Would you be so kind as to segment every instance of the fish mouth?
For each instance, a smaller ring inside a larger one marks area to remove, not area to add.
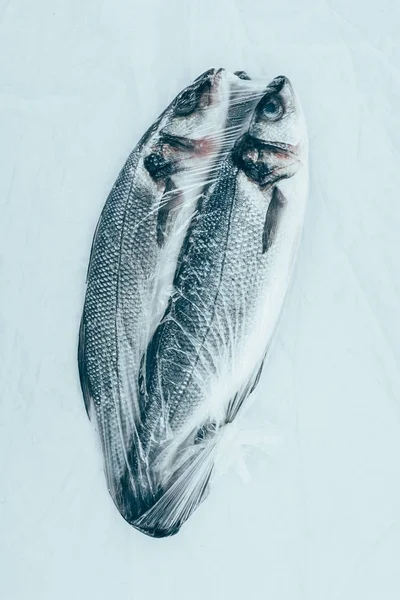
[[[204,81],[207,79],[211,79],[220,69],[217,72],[217,69],[213,68],[211,68],[203,73],[194,80],[193,83],[196,83]]]
[[[193,81],[193,86],[194,84],[197,89],[207,83],[213,88],[219,84],[226,70],[223,68],[215,69],[217,68],[211,68],[202,74]]]
[[[214,103],[218,103],[222,100],[219,96],[222,88],[220,87],[224,85],[224,81],[227,77],[227,72],[225,68],[220,68],[215,71],[210,82],[210,96],[209,105],[213,105]]]
[[[285,76],[276,76],[271,82],[268,86],[267,90],[272,92],[277,93],[281,92],[285,85],[287,85],[292,89],[291,83],[290,83],[289,79]]]
[[[282,94],[282,95],[290,98],[290,100],[293,104],[296,111],[300,108],[298,99],[290,80],[285,76],[278,76],[271,81],[266,90],[266,94],[272,94],[277,95]]]

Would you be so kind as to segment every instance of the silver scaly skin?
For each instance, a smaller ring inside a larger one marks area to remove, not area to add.
[[[265,356],[280,314],[292,271],[302,225],[307,191],[307,139],[303,113],[289,81],[282,76],[272,81],[256,108],[248,131],[240,137],[220,168],[218,179],[202,195],[183,244],[174,281],[174,290],[164,316],[149,345],[140,375],[142,421],[138,432],[142,451],[153,478],[152,486],[158,485],[159,499],[137,522],[138,528],[170,535],[176,532],[206,495],[214,463],[215,451],[227,425],[235,418],[242,404],[257,384]]]
[[[78,357],[81,383],[87,412],[96,425],[103,452],[107,483],[111,496],[124,517],[129,519],[135,504],[140,513],[141,498],[151,493],[151,483],[144,463],[140,459],[131,467],[126,450],[134,444],[141,457],[140,440],[137,434],[141,416],[138,398],[138,375],[141,358],[167,304],[178,254],[199,193],[213,176],[213,166],[220,155],[233,144],[238,134],[238,126],[229,125],[228,115],[234,80],[241,81],[222,69],[211,69],[197,79],[177,97],[142,138],[127,160],[104,206],[93,241],[87,280],[87,288],[80,330]],[[247,92],[243,81],[243,94],[255,104],[255,91]],[[129,479],[129,486],[124,488],[124,477]]]

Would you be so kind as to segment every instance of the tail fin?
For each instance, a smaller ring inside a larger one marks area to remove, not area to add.
[[[213,421],[207,422],[186,439],[175,452],[169,454],[169,460],[164,463],[160,458],[159,463],[163,464],[162,471],[168,474],[157,496],[153,495],[154,503],[143,513],[144,506],[135,506],[136,510],[141,509],[136,519],[128,519],[131,524],[141,532],[153,537],[165,537],[175,535],[184,523],[208,495],[209,484],[213,471],[220,441],[225,431],[225,427],[235,419],[244,401],[254,390],[260,378],[264,362],[264,357],[251,377],[229,402],[224,422],[219,425]],[[159,466],[156,459],[148,471],[158,470]]]
[[[192,454],[172,477],[171,482],[164,490],[157,502],[139,518],[131,524],[142,532],[153,537],[166,537],[176,534],[184,523],[206,497],[208,493],[208,485],[213,471],[216,445],[216,439],[208,440],[206,444],[199,444],[190,448]]]

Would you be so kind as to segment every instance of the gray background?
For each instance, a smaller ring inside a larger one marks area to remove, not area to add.
[[[0,597],[4,600],[157,599],[398,600],[400,596],[400,547],[399,270],[400,184],[399,154],[400,48],[398,37],[399,10],[395,2],[312,1],[148,0],[142,3],[130,0],[4,0],[0,2],[0,236],[1,258],[0,331]],[[309,204],[296,274],[273,350],[247,422],[280,439],[267,445],[268,455],[255,446],[247,454],[248,477],[243,481],[235,468],[217,480],[212,494],[175,538],[154,541],[133,530],[120,517],[107,493],[95,436],[85,414],[78,381],[75,355],[91,239],[101,208],[123,162],[145,129],[182,87],[211,66],[246,70],[253,76],[289,75],[302,101],[309,127],[311,178]]]

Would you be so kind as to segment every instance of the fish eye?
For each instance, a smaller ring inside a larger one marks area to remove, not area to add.
[[[197,106],[199,99],[197,92],[197,90],[189,89],[184,92],[179,98],[176,105],[175,109],[175,113],[179,116],[185,116],[189,115],[194,112]]]
[[[267,98],[262,108],[262,112],[263,116],[270,120],[274,121],[280,119],[284,112],[284,109],[281,101],[276,97],[272,96]]]

